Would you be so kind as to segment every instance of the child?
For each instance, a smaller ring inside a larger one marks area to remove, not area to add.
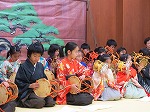
[[[0,112],[15,112],[15,107],[17,106],[15,102],[16,101],[11,101],[5,104],[1,105],[0,106]],[[9,86],[8,82],[6,82],[0,79],[0,84],[2,84],[6,87],[10,87]],[[1,95],[1,97],[2,97],[2,96]]]
[[[147,63],[147,65],[145,67],[141,66],[137,66],[137,70],[138,72],[137,77],[138,75],[138,81],[143,88],[144,88],[148,95],[149,97],[150,95],[150,57],[149,59],[149,63]],[[147,57],[147,59],[150,55],[150,51],[146,48],[144,48],[142,49],[138,52],[143,54],[143,57],[140,58],[143,59],[141,58]]]
[[[127,52],[126,48],[122,47],[121,47],[119,48],[118,48],[116,52],[117,52],[119,58],[122,54],[127,54]]]
[[[121,95],[119,89],[115,83],[116,83],[112,72],[109,66],[110,66],[111,62],[110,56],[108,54],[104,54],[100,56],[96,59],[102,62],[103,64],[100,65],[102,66],[100,70],[101,71],[95,71],[93,75],[93,80],[98,84],[99,82],[99,86],[95,85],[96,86],[98,87],[96,89],[95,87],[95,92],[94,94],[95,100],[100,100],[104,101],[111,100],[117,100],[121,99],[122,96]]]
[[[80,62],[82,65],[86,67],[87,66],[86,63],[85,63],[81,60],[83,60],[83,54],[81,50],[78,51],[78,56],[77,54],[76,60]]]
[[[59,62],[60,62],[59,58],[60,60],[59,50],[60,48],[58,44],[53,44],[51,45],[50,46],[48,50],[48,53],[49,57],[47,59],[48,65],[48,69],[54,73],[56,78],[56,70]]]
[[[91,104],[93,99],[92,95],[88,93],[81,93],[79,87],[78,89],[76,84],[72,84],[72,86],[67,79],[67,77],[70,77],[71,75],[75,75],[81,79],[79,80],[83,80],[85,77],[90,75],[90,71],[87,69],[76,60],[76,58],[78,54],[79,48],[76,43],[72,42],[68,42],[65,47],[65,52],[66,56],[65,58],[61,60],[61,64],[60,62],[57,71],[57,77],[60,82],[60,85],[65,88],[61,90],[58,94],[57,99],[57,103],[60,104],[66,104],[66,103],[70,105],[79,105],[79,106]],[[78,94],[72,94],[69,92],[71,88],[75,90],[74,91]]]
[[[110,55],[114,53],[114,51],[117,46],[117,42],[115,40],[111,39],[109,39],[106,44],[105,50],[106,48],[106,53]]]
[[[99,55],[107,54],[106,53],[106,52],[105,48],[101,47],[99,47],[97,48],[93,51]]]
[[[43,78],[47,78],[45,74],[44,73],[44,68],[42,64],[38,62],[40,58],[43,54],[44,51],[43,48],[40,43],[37,42],[32,44],[28,47],[27,53],[27,57],[28,57],[24,63],[20,65],[19,69],[16,76],[15,82],[17,85],[19,90],[18,101],[19,106],[23,107],[32,108],[41,108],[45,106],[48,107],[53,107],[55,105],[55,101],[49,96],[45,98],[43,98],[36,96],[34,92],[33,93],[33,89],[35,89],[39,87],[39,85],[40,84],[36,83],[37,80]]]
[[[88,55],[86,54],[90,52],[90,47],[87,43],[83,43],[81,46],[81,48],[80,48],[84,55],[84,56]]]
[[[146,49],[147,47],[150,51],[150,37],[148,37],[144,40],[144,44],[146,45]]]
[[[132,57],[128,54],[123,54],[122,56],[121,54],[120,61],[121,61],[125,63],[125,64],[122,70],[119,70],[117,73],[117,82],[121,87],[121,91],[124,97],[129,99],[136,98],[141,98],[146,96],[146,94],[144,90],[140,84],[138,82],[137,78],[137,74],[136,70],[132,68]]]
[[[3,79],[7,81],[12,74],[13,73],[17,73],[19,67],[21,62],[20,62],[19,58],[21,53],[20,48],[17,46],[11,46],[9,51],[7,52],[7,56],[5,61],[1,64],[1,72],[3,78],[5,78]]]

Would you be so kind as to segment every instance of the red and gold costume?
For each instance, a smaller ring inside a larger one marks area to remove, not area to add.
[[[90,74],[90,70],[86,68],[76,60],[72,59],[72,60],[67,59],[69,58],[65,58],[62,60],[61,61],[58,66],[57,73],[57,77],[60,83],[61,86],[62,84],[63,89],[59,91],[61,92],[58,93],[57,99],[57,103],[60,104],[66,104],[66,94],[69,93],[69,92],[71,88],[71,84],[66,80],[66,76],[71,75],[77,75],[79,77],[83,75],[88,76],[92,75]]]

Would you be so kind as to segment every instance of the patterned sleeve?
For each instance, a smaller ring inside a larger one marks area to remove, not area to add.
[[[65,63],[64,65],[61,61],[61,63],[59,63],[57,70],[57,77],[61,85],[63,86],[64,90],[63,92],[60,92],[60,96],[63,97],[69,92],[71,87],[70,83],[66,80],[66,76],[67,74],[65,72]]]
[[[81,63],[77,62],[78,70],[78,76],[82,76],[83,75],[87,76],[91,76],[91,72],[88,68],[84,67]]]
[[[8,80],[7,75],[8,71],[11,71],[12,67],[10,66],[8,61],[4,61],[1,65],[1,74],[3,78],[3,79],[7,81]]]

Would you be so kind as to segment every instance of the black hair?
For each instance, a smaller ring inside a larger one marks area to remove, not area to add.
[[[116,51],[119,55],[120,52],[124,50],[127,51],[126,48],[122,47],[118,48]]]
[[[110,47],[112,45],[116,47],[117,46],[117,42],[113,39],[109,39],[106,44],[106,45]]]
[[[90,51],[90,47],[87,43],[83,43],[81,46],[81,49],[85,50],[83,49],[89,49]]]
[[[48,55],[52,58],[54,58],[55,51],[59,50],[60,48],[58,44],[54,44],[50,45],[50,46],[48,50]]]
[[[65,46],[60,46],[59,49],[59,54],[60,58],[63,58],[65,56],[64,51]]]
[[[122,54],[119,59],[121,61],[126,62],[128,58],[130,55],[128,54]]]
[[[44,50],[43,46],[40,42],[36,42],[34,43],[33,43],[28,47],[27,52],[27,57],[30,58],[31,54],[34,53],[40,53],[41,55],[42,56],[44,52]]]
[[[94,52],[99,54],[103,52],[107,52],[106,51],[104,47],[97,47],[94,51]]]
[[[97,58],[97,60],[101,60],[100,61],[104,62],[108,59],[110,59],[110,55],[108,54],[102,54],[104,55],[99,55]]]
[[[147,48],[144,48],[140,49],[139,53],[143,53],[144,56],[150,56],[150,50]]]
[[[150,37],[147,37],[144,41],[145,46],[149,40],[150,42]]]
[[[65,46],[65,53],[67,57],[68,53],[67,54],[68,50],[73,51],[78,45],[76,43],[72,42],[68,42]]]
[[[6,59],[7,58],[12,55],[16,53],[17,52],[21,52],[20,47],[16,45],[12,46],[10,46],[10,49],[7,53]]]

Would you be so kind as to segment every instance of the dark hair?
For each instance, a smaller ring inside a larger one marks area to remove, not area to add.
[[[103,52],[107,52],[106,51],[104,47],[98,47],[93,51],[99,54]]]
[[[101,60],[100,61],[104,62],[108,59],[110,59],[110,55],[108,54],[102,54],[104,55],[99,55],[97,58],[97,60]]]
[[[106,44],[106,45],[110,47],[112,45],[116,47],[117,46],[117,42],[113,39],[109,39]]]
[[[147,37],[144,41],[145,46],[149,40],[150,42],[150,37]]]
[[[40,53],[41,55],[42,56],[44,52],[44,50],[43,46],[40,42],[36,42],[34,43],[33,43],[28,47],[27,52],[27,57],[30,58],[31,54],[34,53]]]
[[[150,50],[147,48],[144,48],[140,49],[139,53],[143,53],[144,56],[150,56]]]
[[[126,52],[126,48],[122,47],[121,47],[119,48],[118,48],[116,52],[119,54],[121,51],[125,50]]]
[[[128,54],[122,54],[119,59],[121,61],[126,62],[128,58],[130,55]]]
[[[68,42],[65,46],[65,53],[67,57],[68,53],[67,54],[68,50],[73,51],[78,45],[76,43],[72,42]]]
[[[60,46],[59,49],[59,54],[60,58],[63,58],[65,56],[64,51],[65,46]]]
[[[90,51],[90,47],[87,43],[84,43],[81,45],[81,49],[89,49]]]
[[[59,45],[57,44],[54,44],[50,45],[50,46],[48,50],[48,54],[52,59],[54,57],[55,51],[60,49]]]
[[[7,52],[7,56],[5,57],[7,58],[12,55],[16,53],[17,52],[21,52],[20,49],[20,47],[16,45],[12,46],[10,46],[10,50]]]

